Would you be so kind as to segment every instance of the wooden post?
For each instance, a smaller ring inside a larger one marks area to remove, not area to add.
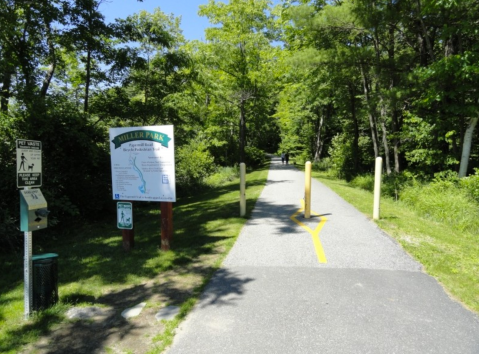
[[[161,251],[168,251],[170,248],[170,243],[172,239],[173,233],[173,207],[171,202],[160,202],[161,220]]]
[[[134,249],[134,229],[128,230],[130,229],[122,229],[122,233],[123,247],[125,251],[130,251],[133,247]]]
[[[132,229],[122,229],[122,241],[123,247],[125,251],[129,251],[133,248],[135,243],[134,240],[134,225]],[[131,203],[132,203],[132,209],[131,213],[133,218],[133,212],[134,208],[133,201],[127,201]]]

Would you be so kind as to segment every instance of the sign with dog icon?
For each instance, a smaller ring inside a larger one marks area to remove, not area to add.
[[[118,202],[117,205],[117,227],[120,229],[133,229],[133,218],[132,203],[130,202]]]
[[[39,141],[17,139],[16,142],[17,166],[17,188],[32,187],[42,187],[42,143]]]

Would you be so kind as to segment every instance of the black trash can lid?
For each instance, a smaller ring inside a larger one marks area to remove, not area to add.
[[[48,254],[34,255],[32,257],[32,261],[47,259],[53,258],[57,258],[58,256],[58,254],[54,253],[46,253]]]

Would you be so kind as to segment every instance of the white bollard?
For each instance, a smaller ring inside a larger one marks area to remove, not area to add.
[[[305,203],[304,208],[305,206],[304,213],[304,218],[308,219],[310,218],[311,204],[311,170],[312,170],[310,161],[307,161],[305,165],[305,194],[304,201]]]
[[[240,217],[244,217],[246,214],[246,197],[245,193],[246,185],[246,170],[245,163],[240,163]]]
[[[373,216],[373,220],[378,220],[380,217],[380,204],[381,188],[382,166],[382,160],[381,156],[376,158],[375,169],[375,174],[374,195]]]

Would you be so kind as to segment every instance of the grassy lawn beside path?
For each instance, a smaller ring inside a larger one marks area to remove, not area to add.
[[[381,198],[380,220],[376,221],[377,225],[400,243],[405,250],[424,266],[424,270],[438,280],[449,294],[454,298],[479,315],[479,235],[461,232],[445,223],[438,223],[418,216],[416,212],[411,207],[390,198]],[[314,171],[312,176],[326,185],[372,220],[373,206],[373,193],[349,186],[347,182],[329,177],[319,172]]]
[[[135,247],[129,254],[123,250],[121,232],[116,227],[116,215],[112,215],[106,222],[83,226],[65,237],[57,237],[40,247],[33,234],[33,254],[46,253],[59,253],[59,288],[60,302],[52,308],[37,314],[27,321],[23,321],[23,254],[2,255],[0,289],[0,353],[18,353],[26,345],[32,345],[43,337],[47,337],[69,325],[71,321],[65,318],[65,311],[74,306],[82,307],[91,305],[115,308],[117,323],[120,311],[143,301],[147,302],[146,310],[153,311],[168,305],[180,306],[180,313],[175,320],[158,322],[158,331],[151,336],[149,352],[159,353],[171,343],[175,328],[193,306],[201,290],[218,267],[234,243],[247,218],[239,218],[239,179],[221,186],[180,200],[174,204],[173,216],[174,232],[171,250],[167,252],[159,251],[160,237],[160,220],[159,203],[134,203]],[[265,184],[270,164],[263,168],[247,174],[247,216],[248,218]],[[110,342],[97,343],[97,348],[101,348],[107,352],[137,352],[135,347],[113,347]],[[55,339],[49,339],[54,346]]]

